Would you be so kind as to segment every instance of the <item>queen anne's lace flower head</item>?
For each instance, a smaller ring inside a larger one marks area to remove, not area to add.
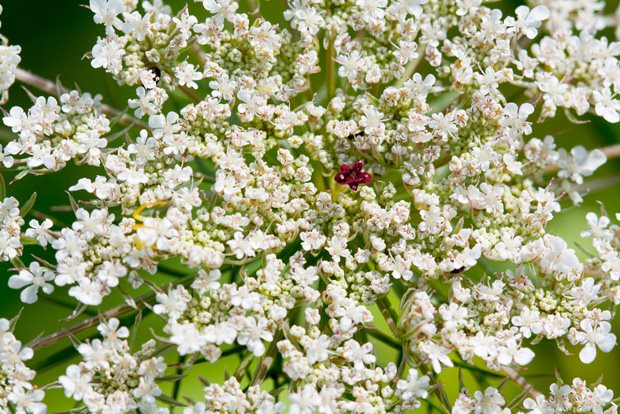
[[[547,224],[566,207],[583,202],[587,181],[609,158],[620,155],[616,148],[592,149],[589,141],[568,149],[562,139],[546,134],[549,119],[561,116],[572,122],[591,116],[613,124],[620,119],[618,43],[610,37],[618,16],[606,16],[603,2],[537,0],[508,13],[479,0],[292,0],[281,6],[229,0],[203,0],[176,11],[162,1],[90,0],[88,7],[102,30],[88,55],[92,68],[102,70],[133,93],[122,112],[104,104],[101,96],[64,88],[19,69],[19,46],[0,45],[0,91],[3,99],[16,77],[54,96],[34,96],[31,107],[7,106],[2,121],[13,136],[0,150],[0,161],[16,178],[60,171],[70,164],[90,167],[69,187],[68,210],[61,220],[32,209],[33,202],[3,195],[0,206],[0,261],[12,263],[8,283],[28,305],[47,295],[67,295],[78,307],[73,317],[94,307],[100,313],[68,329],[35,340],[33,349],[70,337],[78,355],[53,385],[87,412],[166,413],[165,405],[183,405],[183,413],[332,413],[409,412],[425,405],[456,413],[508,413],[512,408],[529,413],[614,411],[612,390],[575,379],[571,384],[553,383],[548,398],[534,391],[518,371],[535,361],[534,345],[544,339],[588,365],[617,345],[609,307],[620,304],[620,227],[617,216],[590,212],[582,236],[592,241],[588,260],[583,260],[573,240],[548,232]],[[33,385],[34,373],[22,363],[33,355],[11,334],[8,321],[0,320],[0,411],[44,413],[44,390]],[[513,403],[501,387],[463,384],[454,402],[442,387],[443,376],[455,374],[457,368],[482,373],[500,371],[530,395]],[[226,378],[202,378],[202,393],[183,400],[185,374],[206,373],[218,362],[227,366]],[[141,318],[151,312],[159,322],[141,346],[135,345]],[[159,284],[164,273],[176,278],[169,284]],[[126,302],[110,309],[110,302],[122,297]],[[280,20],[269,19],[282,6]],[[133,333],[125,324],[135,318]]]

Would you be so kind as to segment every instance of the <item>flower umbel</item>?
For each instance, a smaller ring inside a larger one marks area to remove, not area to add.
[[[404,413],[419,409],[447,413],[615,413],[613,390],[602,385],[540,378],[548,397],[528,383],[527,372],[539,371],[540,349],[556,348],[577,364],[596,364],[618,344],[613,322],[620,296],[620,214],[586,210],[588,191],[618,184],[606,161],[620,156],[620,146],[598,147],[598,134],[581,119],[597,118],[597,126],[620,121],[619,13],[598,0],[534,0],[520,4],[475,0],[293,0],[282,2],[199,0],[179,9],[161,0],[88,0],[93,22],[102,26],[89,54],[90,64],[123,88],[121,108],[107,106],[108,97],[70,89],[19,68],[21,49],[0,36],[0,100],[3,105],[14,82],[24,83],[33,102],[3,108],[3,143],[0,154],[0,259],[11,271],[7,284],[26,305],[21,322],[43,325],[33,315],[67,313],[24,348],[13,333],[17,320],[0,319],[0,413],[45,413],[45,394],[56,408],[78,412],[127,414],[210,413]],[[578,232],[565,225],[567,208],[584,217]],[[31,365],[47,371],[38,377],[28,366],[35,350],[39,356]],[[584,123],[574,137],[564,122]],[[47,369],[48,362],[63,366],[61,376]],[[36,187],[41,196],[21,200]],[[443,385],[459,383],[458,395]],[[184,386],[199,377],[203,387]]]

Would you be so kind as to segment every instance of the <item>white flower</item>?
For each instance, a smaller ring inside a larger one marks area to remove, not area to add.
[[[572,148],[569,156],[563,148],[559,150],[560,159],[558,161],[558,166],[561,170],[557,173],[559,177],[569,177],[578,184],[583,184],[583,177],[591,176],[594,172],[597,169],[606,162],[607,158],[603,152],[597,149],[589,152],[582,146],[577,146]]]
[[[408,373],[407,379],[399,379],[396,386],[401,398],[405,400],[412,400],[416,398],[427,398],[430,381],[429,377],[425,375],[420,377],[418,371],[412,368]]]
[[[176,288],[172,289],[166,294],[162,292],[156,295],[157,304],[153,308],[154,312],[159,315],[166,315],[174,320],[179,318],[187,308],[190,298],[189,294],[183,286],[177,286]]]
[[[20,298],[22,302],[29,304],[35,303],[38,298],[37,293],[40,288],[44,293],[49,294],[53,292],[54,288],[49,282],[54,280],[54,273],[45,267],[41,267],[38,262],[32,262],[28,269],[21,270],[18,275],[14,275],[9,278],[9,287],[16,289],[20,289],[26,287],[20,294]]]
[[[373,352],[373,347],[372,343],[365,343],[361,346],[356,340],[348,340],[344,345],[344,350],[343,355],[346,360],[353,363],[356,369],[362,369],[366,365],[375,364],[376,358]]]
[[[531,126],[527,119],[534,111],[534,107],[529,103],[524,103],[519,107],[514,103],[508,103],[505,107],[505,117],[501,121],[501,125],[509,129],[511,136],[523,135],[527,135],[531,134],[532,130]]]
[[[51,227],[53,226],[53,222],[50,219],[46,218],[40,224],[36,219],[32,219],[29,223],[29,227],[24,234],[28,237],[33,238],[42,246],[45,247],[54,239],[51,233]]]
[[[20,54],[21,50],[20,46],[8,46],[4,41],[0,46],[0,104],[4,104],[8,98],[8,90],[15,81],[17,68],[21,60]]]
[[[520,6],[515,9],[515,13],[517,17],[516,21],[513,17],[508,17],[505,22],[508,27],[514,27],[515,33],[521,33],[530,39],[534,39],[538,33],[537,29],[540,27],[543,21],[549,18],[550,12],[548,8],[541,5],[530,9],[526,6]]]
[[[175,68],[175,74],[178,80],[180,86],[186,86],[192,89],[197,89],[198,85],[195,81],[201,80],[203,77],[202,73],[199,72],[194,65],[184,61],[184,63],[176,67]]]
[[[510,338],[499,347],[497,361],[502,365],[510,365],[513,361],[517,364],[522,365],[526,365],[531,362],[535,355],[529,348],[522,348],[514,338]]]
[[[430,361],[433,368],[436,373],[440,373],[442,369],[441,366],[442,364],[448,367],[454,367],[453,363],[449,357],[450,350],[443,346],[433,343],[435,342],[426,341],[419,344],[419,348],[426,356]]]
[[[18,251],[21,251],[22,246],[19,238],[13,236],[9,234],[6,230],[2,229],[0,232],[0,261],[6,261],[14,258],[18,256]]]
[[[256,356],[261,356],[265,351],[265,347],[262,341],[264,340],[270,342],[273,340],[273,336],[268,327],[268,320],[264,318],[258,318],[258,320],[253,317],[247,317],[244,322],[244,327],[240,330],[236,341],[241,345],[246,345],[248,349]]]
[[[540,312],[536,309],[531,310],[527,307],[524,307],[521,311],[520,315],[512,317],[511,321],[513,325],[519,327],[520,332],[522,333],[524,338],[530,338],[532,334],[538,335],[542,330],[542,326],[540,318]]]
[[[506,409],[502,409],[502,407],[505,403],[504,399],[497,389],[493,387],[487,387],[484,393],[477,391],[474,393],[474,397],[477,403],[473,412],[477,414],[497,414],[510,413],[510,410]]]
[[[607,228],[611,222],[607,216],[602,216],[599,218],[594,212],[590,212],[586,214],[586,219],[590,229],[581,232],[581,237],[594,237],[609,241],[614,237],[611,231],[607,230]]]
[[[65,395],[68,397],[72,397],[77,401],[81,400],[92,391],[90,382],[92,378],[92,376],[90,372],[82,370],[81,366],[75,365],[69,365],[66,370],[66,375],[59,376],[58,380],[64,389]]]
[[[308,384],[296,392],[290,394],[289,398],[291,402],[290,409],[290,414],[312,414],[316,412],[319,404],[320,404],[320,398],[318,393],[313,385]]]
[[[354,50],[349,55],[337,56],[336,61],[340,66],[338,70],[338,75],[344,78],[351,80],[355,78],[360,70],[361,56],[358,51]]]
[[[28,121],[28,116],[21,107],[12,107],[9,112],[8,116],[3,117],[3,121],[5,125],[9,127],[15,133],[19,133],[26,125]]]
[[[324,245],[327,240],[327,238],[319,233],[315,228],[309,232],[304,232],[299,235],[302,241],[302,245],[303,249],[307,251],[316,250],[320,249]]]
[[[93,20],[98,24],[103,24],[107,27],[112,26],[119,28],[121,27],[121,21],[117,16],[124,11],[123,0],[90,0],[89,4],[91,10],[94,14]]]
[[[616,336],[610,332],[611,330],[611,324],[605,321],[600,322],[595,327],[589,319],[583,319],[580,324],[581,331],[576,331],[575,336],[576,343],[585,344],[584,348],[580,351],[579,356],[580,359],[583,363],[588,364],[594,361],[597,352],[595,347],[597,347],[604,352],[610,352],[616,344]]]
[[[92,55],[91,66],[94,68],[99,68],[101,67],[113,73],[118,73],[121,68],[121,60],[125,54],[125,50],[117,40],[113,38],[105,39],[99,38],[92,50]]]
[[[614,99],[609,89],[605,88],[600,91],[597,90],[593,91],[593,96],[595,103],[595,110],[597,115],[601,116],[608,122],[612,123],[616,123],[620,121],[620,99]]]
[[[16,407],[16,414],[22,414],[26,413],[37,414],[44,414],[47,412],[47,408],[45,404],[41,402],[44,397],[44,391],[39,389],[26,389],[20,386],[17,386],[9,393],[7,397]]]
[[[329,356],[330,346],[330,338],[326,335],[320,335],[319,337],[313,340],[307,345],[305,346],[306,354],[307,359],[309,364],[313,364],[319,362],[327,360]]]
[[[123,339],[129,337],[129,329],[126,327],[120,325],[120,321],[116,318],[111,318],[105,322],[98,325],[97,329],[100,333],[109,343],[113,344],[117,344]]]
[[[83,304],[96,306],[100,304],[103,298],[103,286],[101,282],[97,280],[91,280],[83,277],[79,279],[79,285],[69,288],[69,295],[75,298]]]
[[[197,352],[206,344],[207,339],[197,328],[195,324],[186,321],[181,324],[175,322],[169,327],[170,335],[170,342],[177,345],[177,350],[181,356]]]
[[[556,412],[553,407],[551,403],[547,401],[543,395],[536,396],[536,400],[529,398],[525,399],[523,403],[524,408],[527,410],[527,414],[553,414]]]
[[[205,9],[214,15],[214,17],[219,24],[223,24],[222,23],[224,19],[231,20],[234,14],[238,7],[237,1],[227,0],[203,0],[203,5]]]

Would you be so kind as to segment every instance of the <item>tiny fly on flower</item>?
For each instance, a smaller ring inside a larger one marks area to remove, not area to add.
[[[148,69],[155,75],[155,82],[158,83],[161,78],[161,68],[160,70],[157,66],[153,66]]]

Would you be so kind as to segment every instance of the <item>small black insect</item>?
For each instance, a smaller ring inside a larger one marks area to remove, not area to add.
[[[363,130],[362,130],[348,136],[347,139],[352,140],[355,138],[361,137],[365,134]]]
[[[158,83],[161,77],[161,71],[157,66],[153,66],[148,69],[155,75],[155,82]]]
[[[462,267],[456,268],[450,271],[451,274],[457,274],[462,272],[465,268],[465,266],[460,266]]]

